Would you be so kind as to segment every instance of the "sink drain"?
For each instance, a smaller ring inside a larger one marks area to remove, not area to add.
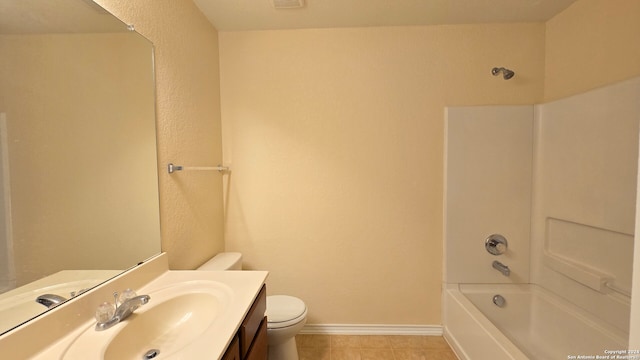
[[[153,359],[159,355],[160,351],[159,349],[151,349],[144,354],[142,358],[145,360],[152,359]]]

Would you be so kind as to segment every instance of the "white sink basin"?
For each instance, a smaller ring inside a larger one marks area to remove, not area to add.
[[[165,359],[177,354],[198,339],[213,325],[229,304],[234,292],[226,285],[217,281],[195,280],[169,286],[146,293],[139,291],[139,295],[150,295],[149,303],[140,307],[124,321],[106,330],[96,331],[93,323],[76,338],[65,351],[63,359],[103,359],[107,360],[144,359],[144,355],[151,351],[157,351],[157,359]]]

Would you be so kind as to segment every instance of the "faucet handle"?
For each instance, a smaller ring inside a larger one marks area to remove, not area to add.
[[[507,251],[508,245],[507,239],[503,236],[499,234],[491,234],[485,241],[485,247],[488,252],[493,255],[500,255]]]
[[[112,304],[108,302],[102,302],[98,307],[95,313],[95,317],[98,323],[104,323],[111,319],[114,316],[115,312],[115,306]]]
[[[118,297],[118,303],[121,304],[128,300],[133,298],[137,296],[136,292],[133,290],[129,288],[126,288]]]

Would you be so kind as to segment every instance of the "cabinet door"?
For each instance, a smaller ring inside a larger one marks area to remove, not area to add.
[[[236,335],[233,339],[231,344],[221,359],[222,360],[241,360],[240,355],[239,345],[239,341],[237,336]]]
[[[260,327],[266,311],[266,286],[263,286],[241,326],[239,332],[241,357],[245,358]]]
[[[253,343],[249,351],[245,360],[266,360],[268,352],[267,333],[267,319],[268,318],[264,317],[254,339]]]

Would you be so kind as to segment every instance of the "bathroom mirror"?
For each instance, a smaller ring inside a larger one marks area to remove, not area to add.
[[[160,236],[155,119],[155,99],[153,59],[153,45],[141,35],[90,0],[0,0],[0,320],[0,334],[48,309],[35,301],[37,296],[48,292],[68,298],[109,278],[160,252]]]

